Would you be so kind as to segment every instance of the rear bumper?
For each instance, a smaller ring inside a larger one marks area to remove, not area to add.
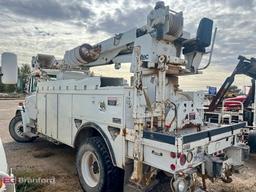
[[[146,131],[143,132],[144,158],[144,162],[149,165],[168,172],[174,174],[181,170],[185,170],[193,168],[198,166],[202,164],[205,160],[205,156],[213,156],[225,153],[228,149],[242,144],[239,139],[239,137],[246,124],[245,122],[230,125],[226,125],[221,127],[217,127],[210,128],[204,131],[181,135],[170,135],[161,133]],[[181,165],[180,160],[178,155],[183,154],[187,156],[189,154],[193,156],[191,161],[187,161],[184,165]],[[236,158],[230,155],[230,164],[239,164],[243,163],[241,158]],[[132,142],[128,142],[128,157],[133,158],[133,147]],[[175,165],[175,169],[170,168]],[[231,154],[235,154],[232,150]],[[172,156],[173,153],[175,157]]]

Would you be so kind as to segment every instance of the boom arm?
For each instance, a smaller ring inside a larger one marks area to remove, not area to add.
[[[244,108],[248,108],[248,106],[252,104],[254,100],[255,96],[255,81],[256,80],[252,79],[252,85],[247,96],[245,101],[244,102]]]
[[[115,64],[115,68],[119,69],[122,63],[131,63],[130,73],[134,73],[135,68],[134,63],[135,47],[141,47],[141,59],[144,69],[157,69],[159,57],[165,55],[164,61],[169,65],[169,74],[178,75],[185,75],[198,73],[200,65],[203,55],[210,53],[205,49],[211,45],[213,22],[211,19],[205,18],[201,18],[195,38],[190,38],[190,34],[184,31],[183,30],[183,16],[182,12],[175,12],[171,10],[162,2],[157,2],[155,8],[147,15],[147,22],[144,26],[127,31],[126,32],[117,34],[113,37],[94,45],[90,45],[86,43],[65,52],[64,58],[61,60],[56,60],[54,56],[50,55],[45,55],[39,54],[32,59],[32,66],[37,69],[61,69],[62,71],[69,70],[79,70],[88,71],[91,67]],[[182,53],[185,57],[180,57]]]

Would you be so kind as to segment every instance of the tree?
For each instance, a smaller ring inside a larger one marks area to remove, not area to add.
[[[16,85],[11,84],[7,84],[6,86],[5,84],[5,92],[8,93],[12,93],[16,91]]]
[[[21,92],[23,92],[25,88],[26,83],[28,80],[31,73],[31,70],[30,65],[26,64],[22,64],[22,65],[18,70],[18,78],[19,76],[18,85],[18,90]]]
[[[235,97],[239,95],[241,95],[241,89],[240,89],[235,85],[234,85],[230,86],[230,87],[225,95],[225,97]]]
[[[30,73],[31,75],[31,70],[30,65],[26,64],[22,64],[22,65],[19,70],[19,75],[22,80],[26,81],[29,77]]]

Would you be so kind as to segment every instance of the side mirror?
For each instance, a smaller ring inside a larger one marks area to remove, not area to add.
[[[3,73],[2,80],[3,84],[17,84],[18,73],[17,58],[16,54],[8,52],[6,52],[2,54],[2,60],[1,58],[2,64],[2,75]]]
[[[212,35],[213,27],[213,20],[212,20],[208,18],[205,18],[201,19],[197,32],[197,34],[196,39],[200,47],[205,48],[210,46],[211,44]]]

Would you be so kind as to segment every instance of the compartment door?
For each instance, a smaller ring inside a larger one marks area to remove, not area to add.
[[[44,134],[46,134],[46,95],[44,94],[37,94],[37,110],[38,126],[38,132]]]
[[[72,95],[65,95],[59,94],[58,99],[58,140],[68,145],[72,145],[72,130],[71,125],[72,125],[71,121],[72,107],[71,101],[72,103]]]
[[[47,105],[46,109],[47,113],[46,117],[46,135],[55,139],[57,139],[57,133],[58,135],[57,128],[57,120],[58,116],[57,115],[58,111],[57,100],[58,95],[56,94],[48,94],[47,96],[46,107]]]

